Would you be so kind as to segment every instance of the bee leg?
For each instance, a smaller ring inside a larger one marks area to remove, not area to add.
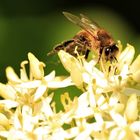
[[[115,75],[117,72],[117,67],[116,65],[114,72]],[[114,57],[114,59],[118,64],[118,61],[116,57]]]
[[[67,47],[70,43],[74,42],[74,39],[72,39],[70,40],[65,41],[61,44],[63,44],[63,46]]]
[[[54,49],[48,53],[47,52],[47,56],[50,56],[56,53],[56,51]]]
[[[111,58],[110,56],[110,62],[112,65],[113,62],[117,63],[118,61],[116,57],[112,56]]]
[[[108,72],[112,71],[111,70],[111,68],[112,68],[114,72],[114,76],[117,72],[117,66],[116,65],[112,65],[112,67],[110,66],[109,65]],[[110,61],[111,64],[113,64],[113,60],[115,63],[118,62],[117,58],[116,57],[112,57],[112,59]]]
[[[90,50],[86,50],[85,57],[85,59],[87,59],[89,54]]]
[[[111,66],[109,66],[108,71],[109,73],[111,70]]]
[[[114,58],[117,63],[118,61],[116,57],[115,56]]]
[[[55,54],[61,50],[65,50],[65,49],[70,43],[74,42],[74,39],[70,39],[72,40],[68,40],[63,42],[62,43],[55,46],[52,51],[51,51],[46,55],[49,56]]]
[[[103,50],[102,46],[99,51],[99,56],[97,64],[98,62],[99,64],[102,54]]]
[[[58,44],[60,45],[55,46],[52,51],[51,51],[46,55],[48,56],[53,55],[60,51],[60,50],[64,50],[64,45],[62,44]]]

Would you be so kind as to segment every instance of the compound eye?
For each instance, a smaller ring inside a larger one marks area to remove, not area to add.
[[[105,55],[108,56],[110,52],[110,48],[105,48]]]
[[[113,52],[114,51],[118,51],[119,50],[117,46],[115,45],[114,45],[110,48],[112,48],[111,51]]]

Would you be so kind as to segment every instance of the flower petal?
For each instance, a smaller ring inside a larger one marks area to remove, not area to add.
[[[15,72],[13,68],[9,66],[9,67],[6,68],[6,73],[7,79],[11,82],[16,83],[20,83],[21,81],[18,76]]]
[[[117,113],[114,111],[110,111],[110,114],[112,118],[118,126],[123,127],[127,125],[127,123],[125,119],[124,120],[123,116],[118,113]]]
[[[138,108],[137,103],[138,103],[136,94],[131,94],[131,95],[128,100],[127,103],[125,111],[125,114],[128,121],[129,122],[135,121],[138,117]]]
[[[138,82],[139,84],[140,82],[140,70],[139,70],[135,72],[134,72],[132,76],[134,81]]]
[[[71,67],[72,63],[74,63],[78,65],[79,65],[79,63],[77,59],[71,55],[62,50],[61,49],[58,53],[59,59],[60,57],[61,62],[66,70],[69,72],[71,72],[72,68]]]
[[[44,69],[42,69],[46,66],[45,65],[44,63],[39,61],[32,53],[28,53],[28,57],[30,64],[30,73],[32,74],[33,78],[37,79],[41,79],[44,75]]]
[[[124,64],[130,65],[134,57],[135,51],[134,47],[129,44],[127,44],[127,47],[125,49],[120,55],[118,59],[119,65],[118,69],[121,70]]]
[[[0,104],[4,105],[5,107],[9,109],[17,107],[19,105],[18,102],[10,100],[0,100]]]
[[[135,95],[140,96],[140,90],[132,88],[128,88],[130,87],[126,88],[123,90],[123,93],[128,96],[132,95],[133,94],[137,94]]]
[[[47,86],[45,85],[40,85],[34,94],[33,99],[34,102],[41,98],[45,92],[47,88]]]
[[[16,96],[16,92],[11,86],[0,83],[0,96],[1,96],[6,99],[8,99],[15,100]]]
[[[134,73],[138,70],[140,69],[140,56],[139,54],[132,64],[130,68],[130,70],[133,74]]]
[[[74,85],[72,82],[71,78],[69,77],[67,78],[62,81],[51,81],[47,83],[49,89],[50,88],[61,88],[69,86]]]

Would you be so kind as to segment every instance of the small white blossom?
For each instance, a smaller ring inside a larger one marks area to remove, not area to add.
[[[3,99],[0,100],[0,139],[17,140],[57,140],[55,139],[64,140],[93,140],[91,139],[100,140],[140,140],[140,54],[133,62],[135,50],[134,47],[128,44],[126,48],[122,51],[122,44],[118,41],[118,46],[120,51],[115,62],[104,62],[103,58],[97,65],[97,59],[93,59],[89,61],[85,60],[83,56],[79,56],[76,58],[63,51],[59,51],[58,55],[65,69],[69,72],[69,76],[56,76],[55,71],[53,71],[46,75],[44,71],[45,64],[37,59],[32,53],[28,53],[28,60],[26,60],[21,63],[20,76],[17,75],[12,67],[6,67],[7,84],[0,83],[0,95]],[[58,110],[59,103],[54,100],[55,93],[60,88],[64,88],[65,92],[61,94],[60,100],[63,108],[62,110]],[[73,99],[71,98],[71,94],[66,91],[68,86],[75,86],[81,93],[79,97],[78,97],[76,92],[72,91],[74,95]],[[26,67],[29,63],[29,75],[27,72]]]

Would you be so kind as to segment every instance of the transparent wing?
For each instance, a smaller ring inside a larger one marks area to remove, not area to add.
[[[63,12],[63,13],[68,20],[69,20],[83,29],[87,31],[92,34],[94,34],[94,31],[98,29],[99,29],[99,25],[96,23],[92,21],[87,17],[82,14],[79,15],[82,17],[79,17],[67,12]]]
[[[98,23],[92,20],[91,20],[86,16],[82,14],[80,14],[81,18],[81,21],[86,24],[88,24],[92,27],[91,28],[97,29],[101,28]]]

